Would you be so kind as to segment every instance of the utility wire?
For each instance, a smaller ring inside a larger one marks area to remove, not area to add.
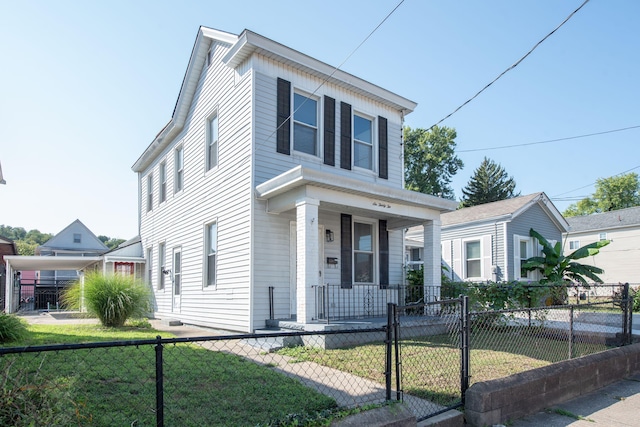
[[[463,150],[459,150],[456,152],[461,153],[483,151],[503,149],[520,147],[533,145],[544,144],[555,142],[577,139],[606,134],[624,131],[634,129],[640,128],[640,125],[628,127],[587,134],[575,136],[542,141],[510,145],[493,147]]]
[[[586,0],[574,11],[561,23],[553,30],[531,48],[528,52],[512,65],[504,71],[474,95],[450,113],[429,128],[429,131],[450,117],[461,109],[477,97],[505,74],[516,67],[536,49],[541,44],[561,27],[583,7],[590,1]]]
[[[549,197],[553,200],[556,199],[556,201],[559,196],[562,196],[582,189],[590,187],[593,185],[597,184],[597,181],[595,182],[587,185],[562,193],[556,195],[552,197]],[[640,168],[640,165],[637,166],[617,174],[613,175],[607,178],[612,178],[618,176],[623,175],[627,173],[636,169]]]

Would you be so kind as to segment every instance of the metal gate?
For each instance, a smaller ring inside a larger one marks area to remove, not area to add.
[[[464,402],[464,394],[469,385],[469,367],[468,322],[467,297],[457,299],[401,306],[389,303],[389,321],[392,331],[395,364],[393,368],[395,375],[396,398],[403,401],[414,413],[419,421],[462,406]],[[389,367],[391,354],[387,354],[387,362]]]

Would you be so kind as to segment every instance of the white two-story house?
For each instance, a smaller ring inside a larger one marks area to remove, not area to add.
[[[248,332],[265,327],[266,319],[294,319],[302,325],[324,320],[328,311],[348,310],[354,316],[370,312],[375,295],[403,282],[403,230],[409,226],[423,225],[424,253],[434,267],[424,275],[430,285],[440,283],[440,213],[454,210],[457,203],[403,189],[402,118],[416,107],[414,102],[250,31],[237,35],[200,27],[173,115],[132,167],[139,176],[140,236],[154,297],[156,315],[198,325]]]

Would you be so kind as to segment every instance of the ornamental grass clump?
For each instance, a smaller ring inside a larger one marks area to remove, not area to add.
[[[88,273],[84,279],[84,283],[78,282],[71,286],[63,295],[63,303],[67,308],[76,309],[86,308],[88,313],[96,316],[105,327],[122,327],[128,318],[142,318],[149,314],[150,306],[150,291],[146,284],[129,276],[119,275],[105,275],[98,273]]]
[[[15,315],[2,312],[0,312],[0,343],[6,343],[23,339],[28,333],[26,325],[24,321]]]

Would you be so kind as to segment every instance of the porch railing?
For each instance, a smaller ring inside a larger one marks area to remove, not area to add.
[[[340,285],[328,284],[315,286],[316,295],[315,302],[315,315],[314,320],[324,322],[378,318],[385,319],[387,315],[387,304],[392,303],[402,305],[420,304],[426,302],[440,301],[440,286],[413,286],[400,284],[388,285],[361,285],[355,284],[350,287],[344,287]]]

